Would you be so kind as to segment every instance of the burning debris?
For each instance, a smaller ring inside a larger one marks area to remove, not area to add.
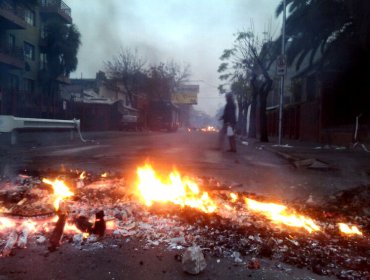
[[[57,247],[61,246],[60,245],[64,230],[65,225],[66,223],[67,215],[64,213],[58,213],[58,219],[55,225],[55,227],[50,237],[49,242],[49,248],[48,246],[49,251],[55,251]]]
[[[306,267],[319,274],[334,275],[342,279],[365,279],[370,277],[368,255],[370,251],[369,232],[370,221],[368,216],[364,215],[359,216],[359,209],[351,213],[351,199],[346,196],[348,208],[344,209],[334,208],[335,203],[320,208],[300,202],[286,204],[268,201],[265,197],[261,197],[251,193],[235,193],[223,190],[212,190],[212,185],[217,183],[214,179],[182,177],[179,172],[172,172],[168,178],[160,176],[148,165],[138,168],[138,181],[135,186],[129,186],[124,179],[106,174],[93,175],[86,172],[71,172],[59,175],[53,180],[30,176],[12,182],[3,182],[6,187],[1,189],[0,243],[2,247],[2,256],[10,256],[14,247],[25,248],[29,242],[41,246],[48,240],[48,250],[54,251],[65,242],[71,242],[78,247],[96,243],[97,248],[104,246],[101,240],[124,240],[136,239],[145,241],[144,249],[159,246],[165,246],[170,250],[183,250],[182,262],[184,271],[193,274],[197,274],[204,270],[206,265],[203,255],[231,258],[238,264],[250,269],[258,269],[262,266],[258,258],[267,258],[301,267]],[[362,209],[369,200],[362,199],[363,204]]]

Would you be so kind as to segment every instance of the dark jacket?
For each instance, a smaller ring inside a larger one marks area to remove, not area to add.
[[[228,123],[232,125],[233,127],[236,123],[236,108],[235,104],[233,100],[228,99],[224,111],[223,116],[220,118],[223,119],[224,124]]]

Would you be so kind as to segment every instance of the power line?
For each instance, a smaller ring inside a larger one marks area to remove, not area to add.
[[[218,88],[218,86],[217,86],[205,81],[206,80],[191,80],[188,82],[201,82],[211,87]]]

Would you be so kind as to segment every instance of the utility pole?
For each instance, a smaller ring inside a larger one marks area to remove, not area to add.
[[[281,75],[280,87],[280,91],[279,110],[279,119],[278,144],[282,146],[282,129],[283,109],[283,103],[284,91],[285,73]],[[282,47],[281,54],[285,59],[285,35],[286,15],[286,0],[284,0],[283,3],[283,15],[282,34]]]

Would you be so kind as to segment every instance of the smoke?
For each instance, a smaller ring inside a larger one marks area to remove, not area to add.
[[[268,22],[273,15],[279,0],[266,0],[262,1],[248,0],[189,0],[185,1],[171,0],[164,2],[157,0],[143,0],[139,1],[131,0],[102,0],[64,0],[72,8],[72,17],[81,34],[82,45],[78,54],[79,62],[77,71],[70,76],[79,78],[82,71],[84,78],[93,78],[98,70],[104,70],[104,62],[110,60],[123,48],[137,49],[140,55],[151,65],[172,60],[180,64],[191,64],[192,80],[203,80],[216,86],[212,87],[200,84],[203,91],[199,96],[216,96],[205,102],[200,101],[199,109],[203,109],[209,113],[214,113],[220,103],[217,90],[218,80],[217,69],[220,63],[219,59],[224,49],[232,47],[234,39],[233,34],[242,30],[249,29],[252,21],[257,33],[262,34]]]

